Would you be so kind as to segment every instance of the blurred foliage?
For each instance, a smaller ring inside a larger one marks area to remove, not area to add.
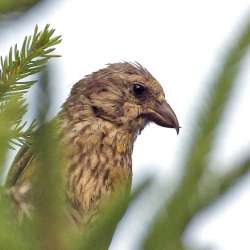
[[[163,249],[163,246],[169,246],[170,250],[183,249],[181,245],[181,238],[190,221],[196,214],[216,200],[222,195],[242,176],[250,171],[250,155],[231,171],[222,176],[218,173],[214,173],[214,177],[207,181],[207,177],[212,177],[207,175],[210,160],[209,156],[214,142],[217,135],[217,130],[223,117],[225,109],[234,87],[237,83],[237,77],[240,72],[241,63],[249,48],[250,44],[250,22],[248,20],[241,34],[227,54],[219,72],[215,76],[207,91],[206,103],[198,115],[196,125],[193,131],[192,140],[188,148],[183,166],[183,176],[175,192],[172,196],[164,205],[152,224],[144,243],[144,249]],[[164,234],[158,234],[164,231]]]
[[[0,15],[7,14],[9,14],[13,12],[22,12],[29,9],[35,5],[40,2],[43,2],[40,0],[0,0]]]
[[[49,60],[53,56],[51,47],[60,42],[60,37],[53,37],[53,30],[46,26],[45,30],[39,33],[37,27],[32,38],[26,38],[20,51],[11,49],[8,57],[4,61],[2,58],[0,85],[0,146],[0,165],[1,167],[6,157],[8,146],[13,139],[18,139],[21,134],[13,128],[18,125],[26,111],[23,95],[35,82],[25,80],[27,76],[43,71],[40,81],[40,86],[38,94],[41,98],[39,105],[43,104],[41,109],[37,107],[37,121],[40,128],[35,134],[28,136],[23,136],[23,143],[32,139],[32,145],[37,152],[40,166],[35,179],[37,189],[33,198],[35,207],[31,218],[25,217],[22,223],[17,223],[15,212],[9,198],[8,191],[3,186],[0,190],[0,249],[49,249],[57,250],[77,249],[100,250],[107,249],[112,238],[117,225],[129,206],[136,200],[140,199],[142,193],[146,192],[150,182],[146,181],[137,190],[125,197],[120,196],[123,188],[114,193],[112,200],[102,207],[99,218],[91,227],[80,229],[71,223],[62,205],[64,201],[63,190],[59,176],[59,165],[63,164],[60,159],[61,150],[57,135],[57,128],[55,123],[45,123],[45,117],[53,98],[47,87],[49,82],[48,70],[43,70]],[[208,174],[209,156],[217,134],[217,130],[234,87],[237,83],[237,77],[240,73],[241,64],[250,46],[250,22],[248,21],[240,35],[226,55],[224,62],[207,90],[206,105],[198,114],[196,126],[193,131],[192,140],[184,157],[183,166],[183,175],[174,193],[167,199],[149,227],[141,244],[141,249],[156,250],[181,250],[187,249],[182,240],[183,235],[189,224],[195,215],[216,201],[232,187],[240,178],[248,173],[250,169],[250,157],[243,159],[239,164],[223,175],[214,172],[213,176]]]

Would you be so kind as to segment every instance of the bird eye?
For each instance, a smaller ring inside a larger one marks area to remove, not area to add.
[[[133,92],[136,97],[142,96],[144,93],[146,88],[141,84],[137,83],[134,83],[133,86]]]

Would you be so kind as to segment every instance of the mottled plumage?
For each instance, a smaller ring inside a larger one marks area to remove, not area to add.
[[[135,139],[148,122],[152,121],[162,126],[174,128],[179,132],[179,125],[175,114],[165,100],[165,96],[162,88],[155,78],[144,68],[139,64],[124,63],[111,64],[104,68],[87,76],[74,85],[70,94],[58,115],[60,138],[62,144],[65,149],[66,168],[62,171],[66,190],[66,199],[70,205],[70,213],[76,222],[87,222],[97,210],[99,202],[110,195],[119,183],[124,182],[130,186],[132,177],[132,152]],[[36,158],[27,146],[19,152],[15,160],[7,182],[11,189],[15,201],[24,211],[28,208],[27,193],[32,192],[32,178],[36,163]]]

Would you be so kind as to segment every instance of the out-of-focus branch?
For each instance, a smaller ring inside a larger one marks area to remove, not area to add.
[[[224,195],[227,192],[233,187],[234,187],[237,182],[241,180],[241,178],[250,172],[250,158],[246,158],[246,159],[236,166],[234,166],[232,170],[222,176],[216,175],[211,177],[204,181],[206,183],[201,183],[199,190],[197,190],[197,193],[193,194],[193,195],[192,202],[193,200],[192,208],[190,211],[189,219],[190,219],[200,211],[218,201],[220,197]]]
[[[50,71],[48,66],[42,73],[39,86],[40,86],[38,93],[39,100],[36,104],[37,122],[38,120],[40,126],[34,135],[33,149],[36,156],[37,165],[37,171],[34,177],[35,194],[32,196],[35,208],[34,215],[34,226],[37,230],[37,237],[44,247],[45,249],[52,250],[62,250],[66,249],[65,244],[66,239],[62,235],[67,227],[66,226],[68,221],[64,219],[65,216],[63,208],[64,200],[63,189],[60,176],[60,168],[63,164],[61,154],[62,154],[57,131],[56,121],[53,121],[46,123],[46,116],[50,106],[54,102],[49,93],[48,84],[49,86],[49,75]]]
[[[20,115],[24,112],[25,107],[23,106],[23,102],[24,101],[20,100],[19,96],[11,96],[13,97],[9,98],[8,105],[6,105],[4,109],[1,110],[1,106],[0,109],[0,160],[0,173],[6,156],[6,153],[8,149],[8,145],[15,132],[15,129],[11,129],[12,127],[16,125],[18,120],[20,119]],[[1,99],[0,101],[0,107],[1,105]]]
[[[146,179],[131,195],[127,195],[127,187],[122,185],[113,195],[112,199],[100,209],[101,216],[97,220],[92,228],[88,226],[87,230],[84,230],[82,235],[81,235],[72,249],[81,250],[104,250],[108,248],[113,236],[118,223],[124,215],[126,211],[128,206],[135,200],[139,198],[141,194],[145,191],[151,183],[151,179]]]
[[[177,198],[179,193],[184,192],[185,194],[188,188],[190,194],[197,189],[197,185],[199,185],[200,179],[208,165],[209,158],[209,154],[213,145],[214,140],[216,136],[216,130],[220,124],[228,102],[234,87],[237,83],[236,79],[240,72],[240,67],[246,53],[250,45],[250,20],[248,20],[240,37],[236,40],[234,45],[229,52],[221,69],[217,74],[214,81],[210,86],[210,90],[206,91],[209,95],[206,103],[206,107],[201,110],[198,116],[197,126],[194,130],[193,135],[193,141],[187,152],[187,159],[184,168],[184,175],[181,183],[175,197]],[[182,196],[180,200],[184,201]]]
[[[3,14],[11,13],[12,12],[23,11],[29,9],[35,5],[36,4],[42,1],[40,0],[5,0],[1,0],[0,3],[0,15]]]
[[[194,212],[199,207],[205,206],[201,203],[194,210],[194,201],[199,190],[202,177],[206,173],[208,166],[209,154],[213,146],[216,134],[216,130],[221,122],[227,104],[232,92],[238,76],[240,72],[240,67],[247,50],[250,45],[250,20],[248,20],[244,28],[242,33],[235,42],[233,47],[229,50],[221,69],[217,74],[208,91],[209,97],[207,98],[206,107],[202,109],[199,113],[197,121],[197,127],[194,129],[191,143],[186,154],[186,159],[183,168],[184,173],[181,181],[174,194],[165,204],[153,223],[145,240],[144,245],[144,249],[148,250],[153,249],[157,250],[168,249],[173,249],[177,242],[181,239],[182,235]],[[221,191],[214,195],[209,202],[228,189],[228,186],[234,184],[239,177],[238,175],[244,172],[242,169],[238,172],[230,173],[224,178],[220,187]],[[211,187],[215,184],[211,182]]]

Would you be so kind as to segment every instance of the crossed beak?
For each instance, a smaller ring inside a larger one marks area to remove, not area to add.
[[[153,108],[149,108],[144,114],[144,115],[148,120],[152,121],[158,125],[161,126],[171,128],[175,128],[175,129],[178,135],[180,127],[178,120],[173,110],[168,103],[164,100],[164,101],[160,103],[156,103]]]

